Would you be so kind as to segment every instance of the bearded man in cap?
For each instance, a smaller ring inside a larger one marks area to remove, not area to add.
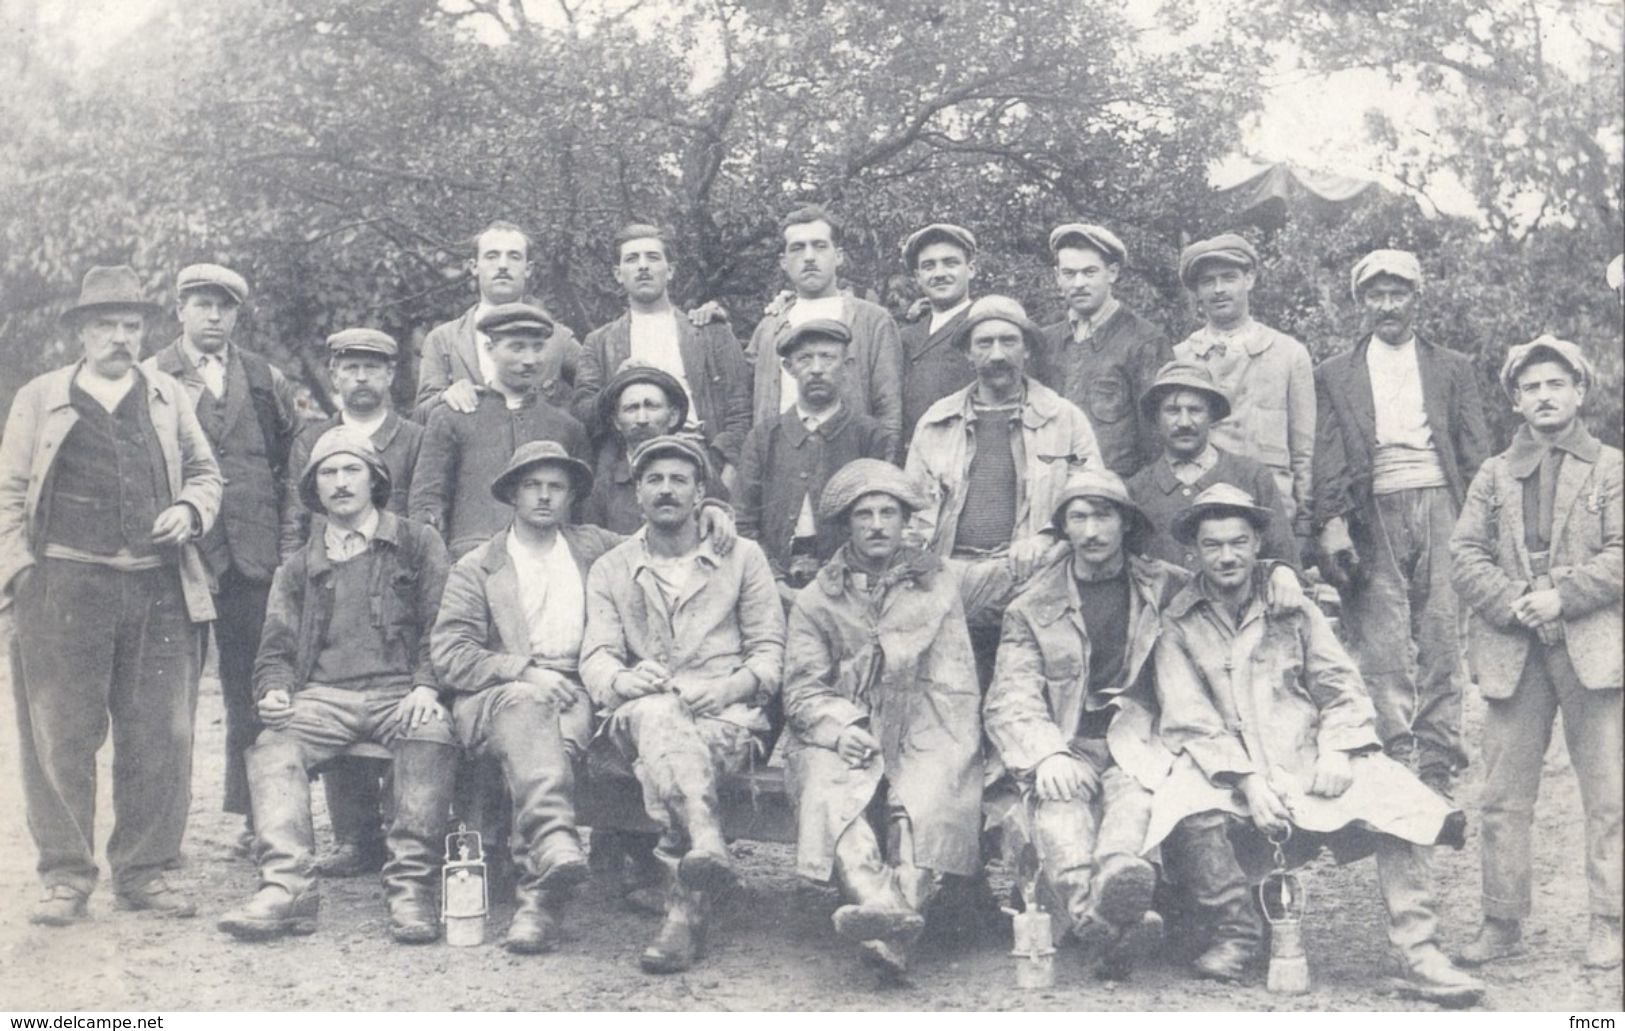
[[[1170,343],[1164,330],[1124,306],[1113,294],[1126,259],[1126,247],[1118,236],[1103,226],[1070,222],[1051,231],[1048,244],[1055,263],[1055,281],[1067,304],[1066,318],[1044,329],[1046,343],[1045,370],[1039,376],[1088,415],[1107,467],[1126,480],[1156,455],[1154,426],[1145,420],[1137,403],[1159,368],[1173,357]]]
[[[1260,257],[1246,237],[1228,233],[1192,243],[1180,253],[1180,281],[1194,294],[1206,324],[1174,347],[1174,357],[1202,365],[1231,402],[1231,416],[1213,427],[1213,441],[1226,451],[1259,462],[1271,471],[1296,539],[1308,543],[1311,513],[1311,480],[1316,441],[1316,386],[1311,356],[1301,341],[1252,319],[1249,298],[1255,284]]]
[[[571,456],[586,460],[591,454],[586,430],[576,419],[548,400],[541,378],[545,373],[545,353],[554,327],[551,318],[539,308],[523,303],[496,305],[483,314],[476,326],[489,338],[483,347],[495,370],[487,389],[480,392],[471,411],[461,411],[449,404],[437,407],[430,414],[409,498],[408,515],[439,530],[453,558],[468,553],[510,523],[511,512],[489,494],[489,487],[519,446],[537,439],[559,442]]]
[[[277,569],[254,675],[258,713],[265,728],[247,755],[261,887],[245,905],[221,918],[219,928],[245,941],[315,932],[320,899],[314,872],[309,772],[356,742],[375,742],[393,751],[393,809],[383,875],[390,914],[390,935],[398,942],[433,942],[440,932],[434,889],[459,753],[429,657],[430,636],[448,570],[445,547],[431,529],[385,510],[391,491],[388,468],[368,437],[341,425],[317,440],[300,481],[302,500],[325,519],[323,530]]]
[[[214,639],[218,652],[219,677],[226,714],[225,812],[247,815],[250,808],[242,756],[259,728],[254,716],[252,674],[272,575],[280,559],[277,542],[285,504],[284,472],[290,444],[301,424],[291,384],[273,364],[233,343],[232,337],[249,288],[241,274],[219,265],[201,264],[184,267],[176,277],[177,313],[183,331],[179,340],[143,361],[143,368],[165,372],[185,385],[218,462],[225,485],[219,518],[199,544],[216,584]]]
[[[1484,786],[1482,796],[1483,924],[1476,939],[1458,954],[1462,962],[1476,965],[1523,952],[1520,922],[1531,914],[1531,826],[1545,755],[1558,710],[1577,779],[1586,822],[1586,862],[1591,918],[1584,963],[1605,970],[1621,963],[1622,785],[1622,591],[1625,587],[1625,515],[1622,511],[1622,452],[1595,441],[1578,414],[1597,379],[1589,359],[1572,343],[1546,336],[1510,350],[1500,374],[1502,389],[1524,419],[1508,450],[1487,460],[1474,478],[1451,540],[1452,578],[1469,611],[1468,656],[1486,705],[1483,732]]]
[[[833,914],[836,933],[861,948],[865,959],[894,974],[905,971],[911,948],[924,927],[923,911],[944,875],[975,878],[981,870],[979,843],[983,773],[978,693],[966,614],[994,610],[1010,594],[1013,581],[1006,561],[953,564],[903,541],[908,519],[925,501],[903,471],[882,460],[859,457],[831,476],[820,497],[820,522],[841,532],[846,541],[797,595],[790,611],[784,675],[784,707],[791,738],[786,752],[787,780],[798,812],[797,873],[815,882],[839,884],[847,902]]]
[[[581,648],[580,676],[607,723],[605,737],[640,782],[648,815],[665,829],[659,857],[671,871],[669,904],[660,932],[642,956],[642,967],[649,972],[673,972],[689,968],[702,950],[711,895],[733,881],[731,862],[721,829],[716,787],[719,775],[740,770],[761,752],[769,726],[763,708],[777,692],[783,659],[784,618],[767,559],[755,543],[743,540],[726,556],[702,538],[697,516],[710,474],[703,446],[684,437],[666,436],[644,443],[632,457],[646,523],[638,533],[603,556],[588,573],[586,629]]]
[[[905,455],[919,419],[931,404],[969,384],[975,376],[965,352],[954,344],[971,303],[970,286],[976,274],[977,241],[968,229],[949,223],[933,223],[911,233],[902,245],[903,262],[924,297],[898,326],[902,360],[902,448]]]
[[[810,319],[782,336],[778,344],[780,360],[797,385],[797,404],[773,422],[752,429],[745,444],[738,507],[741,534],[760,543],[772,567],[786,605],[841,544],[839,529],[818,518],[818,500],[832,473],[859,457],[887,459],[891,453],[883,428],[873,418],[851,411],[843,399],[850,334],[843,322]]]
[[[623,536],[633,534],[644,522],[637,500],[630,455],[639,445],[655,437],[676,433],[688,420],[688,395],[678,380],[664,370],[628,359],[598,393],[596,401],[597,453],[593,489],[583,508],[582,521],[597,525]]]
[[[1314,373],[1321,412],[1316,445],[1314,508],[1322,574],[1344,594],[1344,622],[1377,714],[1377,730],[1390,755],[1417,768],[1424,782],[1448,794],[1456,771],[1467,764],[1461,741],[1462,672],[1457,597],[1451,582],[1449,540],[1469,482],[1488,453],[1489,438],[1472,359],[1419,338],[1414,330],[1422,274],[1416,256],[1404,251],[1378,250],[1355,263],[1350,288],[1363,307],[1370,335],[1348,352],[1326,360]]]
[[[1343,863],[1375,852],[1391,947],[1403,973],[1392,984],[1399,992],[1447,1005],[1469,1005],[1483,996],[1483,984],[1454,967],[1439,947],[1437,909],[1429,871],[1430,845],[1463,843],[1464,816],[1381,752],[1372,705],[1355,667],[1317,607],[1306,603],[1281,611],[1267,609],[1258,552],[1261,534],[1274,515],[1237,487],[1222,483],[1208,488],[1174,524],[1176,539],[1193,543],[1201,560],[1199,574],[1166,605],[1155,651],[1155,679],[1160,739],[1175,758],[1166,778],[1156,787],[1145,847],[1155,847],[1175,833],[1168,852],[1171,876],[1188,887],[1212,923],[1214,940],[1196,962],[1197,973],[1219,980],[1240,980],[1257,951],[1263,933],[1242,862],[1268,869],[1269,841],[1279,842],[1290,863],[1305,862],[1325,846]],[[1233,846],[1228,824],[1246,820],[1259,834],[1241,834]]]
[[[188,811],[201,626],[215,616],[208,574],[194,544],[216,519],[222,487],[220,470],[182,386],[165,373],[135,366],[146,321],[157,316],[132,268],[92,267],[61,323],[83,348],[80,361],[31,380],[16,394],[0,442],[0,615],[7,627],[28,826],[39,854],[37,869],[46,892],[29,916],[30,922],[57,927],[82,919],[98,877],[93,851],[97,752],[112,727],[115,828],[106,846],[119,908],[191,917],[196,906],[166,882],[164,871],[178,864]]]

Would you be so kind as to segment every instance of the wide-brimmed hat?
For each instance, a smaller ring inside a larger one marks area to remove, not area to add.
[[[529,335],[547,338],[553,333],[555,325],[551,317],[538,306],[523,302],[513,302],[492,306],[476,323],[477,330],[493,337],[499,334],[510,335]]]
[[[1232,407],[1227,394],[1214,383],[1206,368],[1200,363],[1176,359],[1167,363],[1158,370],[1155,380],[1143,392],[1140,399],[1140,409],[1143,417],[1149,421],[1154,420],[1157,408],[1164,394],[1177,390],[1192,390],[1208,396],[1212,422],[1217,422],[1231,415]]]
[[[977,240],[972,232],[960,226],[948,223],[933,223],[911,233],[902,244],[901,251],[905,267],[912,272],[916,264],[919,252],[932,243],[945,242],[961,248],[968,257],[974,257],[977,250]]]
[[[1188,289],[1194,290],[1196,273],[1203,262],[1219,262],[1251,270],[1256,269],[1259,263],[1259,256],[1252,243],[1239,234],[1226,233],[1192,243],[1182,250],[1179,261],[1179,274],[1182,284]]]
[[[827,522],[839,521],[859,498],[872,493],[882,493],[892,496],[912,512],[925,507],[926,500],[912,478],[900,468],[886,461],[870,458],[859,458],[847,463],[834,473],[827,482],[818,501],[818,519]]]
[[[1580,384],[1588,389],[1595,383],[1595,369],[1579,346],[1568,341],[1546,334],[1528,343],[1511,347],[1499,373],[1499,380],[1502,390],[1509,399],[1516,399],[1516,379],[1529,365],[1542,361],[1555,361],[1568,367],[1578,379]]]
[[[789,329],[776,344],[776,351],[780,357],[788,357],[794,348],[808,338],[815,338],[835,340],[843,344],[849,344],[852,338],[850,329],[845,322],[835,319],[819,318],[806,321]]]
[[[399,348],[395,339],[378,329],[364,328],[348,328],[327,336],[326,343],[331,357],[346,352],[363,352],[376,354],[392,361],[397,357]]]
[[[310,512],[324,512],[316,487],[316,474],[321,462],[338,454],[351,454],[363,460],[373,472],[371,498],[374,505],[381,509],[386,507],[391,497],[392,483],[388,467],[369,436],[351,426],[341,424],[324,432],[315,443],[302,473],[299,485],[300,498]]]
[[[1093,224],[1075,222],[1061,225],[1052,230],[1048,238],[1049,248],[1053,255],[1070,241],[1076,241],[1097,251],[1110,262],[1121,264],[1126,260],[1126,246],[1117,235],[1105,227]]]
[[[672,427],[682,427],[687,421],[689,404],[687,395],[679,381],[672,375],[652,365],[624,363],[610,379],[600,393],[596,404],[599,423],[606,432],[614,426],[614,418],[621,394],[627,387],[640,383],[654,384],[665,394],[676,415]]]
[[[1370,280],[1380,275],[1390,275],[1410,283],[1414,289],[1419,289],[1422,283],[1422,274],[1419,260],[1412,252],[1393,249],[1379,249],[1369,253],[1357,261],[1351,271],[1351,293],[1355,300],[1359,298],[1361,288]]]
[[[660,457],[679,457],[695,463],[708,483],[712,474],[703,442],[696,438],[686,435],[668,434],[655,437],[637,446],[630,457],[634,477],[639,477],[649,463]]]
[[[585,462],[570,455],[560,443],[550,440],[536,440],[525,443],[515,450],[504,469],[491,483],[490,492],[495,499],[506,505],[511,505],[520,480],[526,471],[538,465],[551,464],[563,466],[571,476],[576,499],[584,498],[591,492],[594,480],[593,470]]]
[[[187,266],[177,273],[175,291],[178,299],[189,291],[206,288],[218,289],[228,295],[238,306],[246,303],[249,293],[248,283],[242,275],[227,267],[211,263],[200,263]]]
[[[983,296],[972,303],[966,315],[965,321],[954,341],[955,347],[968,351],[973,330],[982,323],[993,320],[1009,321],[1020,328],[1030,352],[1040,355],[1045,349],[1045,342],[1041,330],[1027,315],[1023,306],[1013,298],[997,294]]]
[[[162,307],[144,298],[140,279],[134,269],[127,265],[114,266],[94,266],[87,271],[82,281],[80,295],[76,302],[60,315],[60,321],[66,325],[73,324],[82,316],[92,311],[115,309],[127,309],[139,311],[143,316],[155,316],[161,312]]]
[[[1109,469],[1086,469],[1070,474],[1051,516],[1051,524],[1056,530],[1064,532],[1064,514],[1070,502],[1082,498],[1108,501],[1116,505],[1129,525],[1125,531],[1125,539],[1143,540],[1154,532],[1153,524],[1142,508],[1133,500],[1121,478]]]
[[[1217,483],[1204,490],[1193,499],[1191,506],[1176,516],[1172,522],[1170,532],[1177,541],[1189,545],[1194,543],[1197,527],[1202,519],[1218,515],[1238,515],[1247,519],[1261,533],[1267,530],[1273,520],[1273,513],[1267,508],[1259,506],[1253,496],[1244,490],[1229,483]]]

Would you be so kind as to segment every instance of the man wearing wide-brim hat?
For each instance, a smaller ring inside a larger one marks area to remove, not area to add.
[[[32,923],[58,926],[82,919],[98,876],[93,850],[97,750],[112,727],[115,830],[106,847],[119,907],[190,917],[196,906],[168,884],[163,871],[178,865],[190,799],[191,753],[202,625],[215,617],[208,575],[194,543],[216,520],[222,486],[219,467],[180,384],[164,373],[136,367],[143,331],[160,310],[147,300],[133,268],[93,267],[84,277],[78,300],[61,317],[83,351],[78,362],[32,379],[16,394],[0,442],[0,621],[11,625],[11,676],[17,700],[25,803],[46,895],[29,915]]]
[[[319,912],[308,772],[357,743],[374,742],[392,750],[393,807],[382,877],[389,909],[391,937],[400,942],[433,941],[440,926],[433,896],[459,753],[429,656],[430,635],[448,570],[445,548],[433,530],[384,509],[391,492],[388,467],[366,434],[340,425],[316,441],[298,486],[306,506],[325,517],[324,527],[275,571],[254,678],[257,713],[264,727],[247,754],[260,884],[253,898],[218,921],[221,929],[245,941],[313,933]]]
[[[1387,913],[1388,940],[1401,974],[1391,983],[1400,992],[1448,1005],[1469,1005],[1483,996],[1483,984],[1453,966],[1440,947],[1436,899],[1428,871],[1430,845],[1463,845],[1465,817],[1380,750],[1373,708],[1353,661],[1342,648],[1325,616],[1311,603],[1274,611],[1266,605],[1265,576],[1258,555],[1261,533],[1274,516],[1238,487],[1222,483],[1208,488],[1174,524],[1175,537],[1195,543],[1200,571],[1165,607],[1155,653],[1155,681],[1160,741],[1176,758],[1156,790],[1144,846],[1154,848],[1178,828],[1174,849],[1185,865],[1182,876],[1214,930],[1212,943],[1195,964],[1201,975],[1224,980],[1242,979],[1263,937],[1240,861],[1263,860],[1265,868],[1248,871],[1255,878],[1268,869],[1269,839],[1282,842],[1289,863],[1304,862],[1328,846],[1341,862],[1376,853],[1378,880]]]
[[[637,502],[630,456],[638,445],[654,437],[677,432],[688,420],[688,397],[679,381],[665,370],[628,359],[595,396],[597,448],[593,489],[582,509],[582,521],[595,524],[624,536],[635,532],[644,521]]]
[[[943,875],[974,878],[980,871],[982,773],[980,700],[966,619],[995,612],[1011,592],[1013,581],[1008,562],[951,563],[905,542],[905,527],[925,498],[906,473],[881,459],[859,457],[830,476],[819,501],[820,521],[840,534],[842,545],[797,595],[791,608],[785,660],[784,707],[790,738],[786,753],[787,777],[798,815],[797,872],[811,881],[840,884],[846,903],[833,914],[837,934],[862,948],[865,959],[895,973],[905,969],[923,925],[922,913]],[[886,813],[878,834],[866,815],[878,807]]]

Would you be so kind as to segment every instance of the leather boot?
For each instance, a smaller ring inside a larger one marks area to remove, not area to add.
[[[216,926],[242,940],[261,940],[287,934],[309,934],[315,931],[319,904],[312,855],[314,836],[310,807],[309,783],[299,746],[268,733],[244,754],[256,830],[256,849],[261,888],[246,905],[225,915]]]
[[[63,927],[87,918],[88,896],[65,883],[51,886],[30,912],[29,923],[42,926]]]
[[[632,910],[650,915],[663,915],[665,907],[667,869],[655,856],[658,835],[628,832],[622,836],[621,845],[630,864],[621,873],[620,887],[624,903]]]
[[[1223,820],[1188,820],[1180,824],[1163,852],[1179,882],[1184,884],[1212,925],[1212,942],[1194,964],[1199,976],[1229,982],[1241,981],[1258,952],[1262,937],[1262,920],[1253,905],[1249,884],[1235,857]]]
[[[1068,928],[1083,946],[1086,955],[1098,951],[1110,935],[1110,929],[1096,921],[1093,897],[1096,876],[1092,852],[1096,829],[1086,805],[1039,801],[1033,811],[1033,835],[1043,877],[1040,890],[1049,896],[1048,902],[1058,916],[1064,915]]]
[[[552,706],[525,695],[496,710],[490,722],[486,747],[498,762],[513,805],[511,822],[514,856],[519,860],[521,889],[563,888],[579,884],[590,875],[587,860],[581,849],[574,804],[575,770],[560,730],[559,712]]]
[[[668,755],[662,760],[670,771],[672,789],[669,806],[690,844],[678,867],[677,877],[691,890],[697,892],[712,892],[730,887],[735,879],[730,856],[720,825],[714,770],[709,756]]]
[[[459,750],[453,746],[407,739],[396,745],[393,772],[394,814],[387,838],[389,854],[382,877],[390,913],[390,936],[399,943],[429,943],[440,937],[439,914],[435,901],[434,882],[442,861],[443,839],[453,794]]]
[[[1519,955],[1526,951],[1521,938],[1521,928],[1518,921],[1486,917],[1474,939],[1456,953],[1455,960],[1462,966],[1477,967],[1490,962]]]
[[[334,848],[316,859],[316,871],[327,878],[345,878],[376,872],[383,866],[386,852],[379,812],[380,806],[379,776],[375,767],[377,760],[343,756],[326,765],[321,776],[334,838]]]
[[[706,896],[685,886],[674,869],[671,879],[665,918],[654,940],[644,951],[640,959],[640,967],[647,973],[673,973],[687,970],[704,954],[707,908]]]
[[[925,924],[921,915],[909,906],[900,889],[896,873],[881,857],[871,826],[861,818],[842,834],[835,851],[837,873],[843,892],[851,901],[835,910],[833,921],[836,932],[842,939],[857,944],[876,939],[894,939],[917,936]]]
[[[520,888],[517,894],[517,906],[502,946],[508,951],[521,954],[536,954],[551,951],[558,946],[564,912],[565,894],[563,890]]]
[[[1099,971],[1102,976],[1113,979],[1125,979],[1134,964],[1150,952],[1161,939],[1162,917],[1150,910],[1156,883],[1156,872],[1149,862],[1133,855],[1115,854],[1104,858],[1093,881],[1091,920],[1110,929]]]
[[[1481,1001],[1486,988],[1481,981],[1456,967],[1437,946],[1427,945],[1417,949],[1401,961],[1402,974],[1391,982],[1391,986],[1399,995],[1418,998],[1446,1007],[1461,1007],[1473,1005]]]
[[[218,922],[218,928],[243,941],[269,940],[285,935],[310,935],[316,931],[320,906],[319,893],[315,886],[296,897],[279,885],[266,884],[245,905],[224,915]]]
[[[1620,966],[1622,961],[1621,921],[1617,916],[1612,918],[1598,915],[1592,915],[1584,957],[1584,966],[1594,969],[1610,969]]]

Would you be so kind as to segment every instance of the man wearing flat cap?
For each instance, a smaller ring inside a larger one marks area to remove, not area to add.
[[[1506,451],[1487,460],[1474,477],[1450,542],[1454,585],[1469,608],[1468,659],[1486,703],[1483,731],[1482,925],[1477,937],[1458,957],[1473,966],[1523,952],[1521,924],[1532,912],[1532,821],[1554,717],[1561,710],[1566,743],[1578,780],[1586,824],[1586,868],[1591,918],[1583,963],[1602,970],[1621,963],[1622,786],[1622,598],[1625,582],[1621,452],[1592,438],[1579,413],[1596,380],[1591,363],[1576,344],[1547,336],[1511,349],[1500,373],[1501,387],[1524,420]]]
[[[1340,863],[1376,854],[1378,880],[1388,918],[1388,940],[1401,974],[1391,983],[1398,992],[1446,1005],[1470,1005],[1483,996],[1483,984],[1454,967],[1439,945],[1437,907],[1429,870],[1432,844],[1463,845],[1465,817],[1381,751],[1372,706],[1356,669],[1318,608],[1306,603],[1280,610],[1267,607],[1258,541],[1274,515],[1238,488],[1223,483],[1207,489],[1173,525],[1177,539],[1193,542],[1200,557],[1200,572],[1165,607],[1154,655],[1158,734],[1175,759],[1155,791],[1145,848],[1156,847],[1172,834],[1169,875],[1187,885],[1210,922],[1213,940],[1195,963],[1201,976],[1230,981],[1242,980],[1263,936],[1248,885],[1271,867],[1269,841],[1279,842],[1288,864],[1307,862],[1326,846]]]
[[[349,328],[328,336],[328,368],[339,411],[333,416],[304,426],[290,448],[279,552],[284,560],[300,549],[311,534],[322,534],[323,518],[309,511],[299,497],[298,481],[316,441],[330,429],[344,424],[368,436],[390,470],[391,490],[386,510],[406,516],[409,491],[423,436],[422,427],[394,413],[391,393],[399,347],[391,336],[372,328]],[[371,759],[342,757],[326,765],[321,773],[334,835],[335,851],[318,858],[318,870],[325,876],[338,877],[376,871],[383,861],[383,828],[380,815],[380,762]]]
[[[965,352],[953,345],[970,305],[970,284],[976,273],[977,242],[970,230],[948,223],[933,223],[911,233],[902,245],[902,261],[923,295],[924,304],[914,307],[898,327],[902,358],[902,449],[905,454],[919,419],[927,408],[941,398],[968,385],[975,377]]]
[[[858,457],[889,459],[890,450],[884,430],[876,420],[851,410],[842,397],[849,371],[845,360],[851,337],[844,323],[816,318],[792,328],[778,340],[779,360],[797,385],[797,404],[770,423],[753,428],[746,439],[737,507],[741,535],[758,542],[767,555],[786,605],[842,543],[839,528],[826,524],[818,515],[818,500],[830,475]]]
[[[491,221],[476,237],[466,265],[478,292],[477,302],[456,318],[435,326],[424,339],[418,368],[415,421],[426,425],[434,408],[443,404],[464,415],[475,412],[481,391],[499,388],[496,382],[498,371],[490,350],[491,338],[479,323],[495,306],[524,303],[541,310],[540,301],[526,292],[535,267],[533,241],[520,227],[509,221]],[[551,403],[562,408],[569,404],[583,347],[568,327],[543,312],[549,327],[538,350],[534,376],[536,389]]]
[[[1016,576],[1025,578],[1054,541],[1044,535],[1068,474],[1079,467],[1103,468],[1102,458],[1089,421],[1084,412],[1030,375],[1031,366],[1043,357],[1044,339],[1018,302],[993,294],[973,303],[956,345],[966,350],[977,377],[973,383],[933,404],[919,422],[905,466],[926,493],[926,505],[916,514],[915,527],[931,550],[943,557],[967,559],[1007,556],[1016,564]],[[997,626],[973,627],[972,634],[982,684],[990,678],[997,644]]]
[[[622,228],[614,242],[614,277],[628,298],[628,311],[612,322],[587,334],[572,402],[572,411],[599,443],[614,436],[611,426],[599,421],[599,398],[608,378],[629,362],[655,367],[677,381],[685,399],[686,416],[671,432],[691,431],[704,437],[720,482],[731,492],[735,483],[742,444],[751,424],[751,370],[729,324],[724,319],[698,323],[700,312],[685,317],[672,303],[668,287],[676,265],[671,259],[669,233],[652,225],[635,223]]]
[[[1259,462],[1272,472],[1283,507],[1292,521],[1292,532],[1303,544],[1308,542],[1311,512],[1311,481],[1316,435],[1316,391],[1313,366],[1307,347],[1292,337],[1251,318],[1250,293],[1256,281],[1259,259],[1255,247],[1243,236],[1227,233],[1193,243],[1181,252],[1179,267],[1181,281],[1195,296],[1206,324],[1174,347],[1174,357],[1203,366],[1231,403],[1231,415],[1211,429],[1213,441],[1226,451]]]
[[[820,520],[840,533],[842,544],[811,583],[797,593],[790,611],[784,674],[784,707],[790,738],[786,752],[787,782],[795,801],[798,822],[797,873],[813,882],[838,884],[847,902],[833,914],[836,933],[861,948],[864,959],[891,973],[902,973],[924,925],[924,909],[944,875],[972,879],[981,869],[979,841],[983,777],[980,707],[966,614],[997,609],[1014,585],[1007,562],[950,563],[931,553],[904,543],[904,529],[924,500],[905,472],[882,460],[861,457],[841,467],[826,483],[819,501]]]
[[[368,437],[342,425],[321,436],[307,461],[299,489],[307,508],[324,516],[323,531],[281,565],[275,573],[254,679],[258,715],[264,727],[247,755],[260,884],[252,899],[220,920],[219,928],[244,941],[314,933],[319,912],[308,772],[359,742],[374,742],[392,750],[393,807],[383,875],[393,940],[409,944],[436,940],[440,924],[434,893],[459,751],[430,660],[430,637],[447,573],[446,549],[431,529],[385,510],[390,493],[389,470]]]
[[[216,518],[223,483],[213,454],[181,385],[161,371],[136,368],[143,330],[160,309],[146,300],[133,268],[92,267],[61,324],[83,349],[79,361],[31,380],[15,396],[0,441],[0,633],[8,638],[26,810],[45,894],[28,916],[32,923],[59,927],[82,919],[99,874],[94,859],[97,751],[112,728],[115,827],[106,847],[118,907],[191,917],[195,905],[167,883],[164,871],[178,864],[190,799],[191,758],[202,625],[215,617],[208,576],[195,544]]]
[[[214,627],[222,695],[226,713],[225,812],[247,815],[250,808],[242,756],[258,729],[253,710],[252,674],[272,575],[279,562],[278,537],[285,505],[284,474],[290,444],[301,425],[291,384],[273,364],[232,342],[238,316],[248,297],[248,284],[239,273],[219,265],[203,264],[184,267],[176,277],[177,313],[183,334],[177,341],[143,361],[143,367],[170,374],[186,388],[218,462],[225,486],[219,518],[199,544],[214,580],[217,616]]]
[[[690,439],[669,435],[646,442],[632,456],[646,526],[593,564],[587,579],[587,615],[580,662],[581,678],[606,722],[602,734],[641,784],[647,814],[664,828],[659,856],[672,874],[665,921],[640,961],[645,971],[663,973],[688,969],[702,949],[711,895],[732,882],[733,870],[721,829],[716,784],[720,774],[739,771],[760,755],[769,726],[764,708],[777,692],[783,659],[784,617],[767,560],[756,543],[742,540],[726,555],[702,537],[697,517],[710,474],[704,446]]]
[[[488,388],[479,393],[473,410],[464,412],[448,404],[436,407],[429,417],[409,497],[409,517],[432,526],[442,535],[454,559],[482,544],[511,521],[510,510],[491,496],[489,488],[518,447],[533,440],[554,440],[572,456],[586,461],[591,455],[587,434],[581,423],[548,400],[540,378],[545,374],[545,354],[553,325],[551,318],[539,308],[524,302],[491,306],[476,325],[490,339],[485,349],[495,368]]]
[[[1377,730],[1391,756],[1414,766],[1428,785],[1448,793],[1456,771],[1467,764],[1461,741],[1461,700],[1465,677],[1461,664],[1458,603],[1451,579],[1449,540],[1469,482],[1488,453],[1489,437],[1473,362],[1465,356],[1419,338],[1414,329],[1422,281],[1417,257],[1405,251],[1378,250],[1355,263],[1350,288],[1363,307],[1369,335],[1348,352],[1329,358],[1314,372],[1320,412],[1314,469],[1314,512],[1321,572],[1344,595],[1343,622],[1377,713]]]
[[[846,358],[848,373],[844,398],[851,411],[874,418],[884,429],[888,442],[888,457],[895,460],[902,453],[901,354],[897,328],[886,308],[840,292],[836,276],[845,258],[841,249],[841,225],[834,215],[817,205],[806,205],[789,212],[780,223],[783,246],[779,264],[796,294],[758,324],[745,353],[754,366],[752,426],[769,425],[796,406],[796,381],[777,360],[779,342],[796,326],[814,319],[838,321],[847,327],[851,337]]]
[[[1141,417],[1155,432],[1160,442],[1160,455],[1127,481],[1127,489],[1153,526],[1145,553],[1194,572],[1198,559],[1193,549],[1175,540],[1171,532],[1173,520],[1190,506],[1195,497],[1214,484],[1227,483],[1246,491],[1275,514],[1261,544],[1261,556],[1299,568],[1300,553],[1271,471],[1254,460],[1226,451],[1212,442],[1211,429],[1231,414],[1230,400],[1213,383],[1204,364],[1176,359],[1162,367],[1140,398]]]
[[[595,476],[592,492],[583,509],[582,521],[597,525],[623,536],[633,534],[644,522],[637,499],[630,457],[638,446],[654,437],[676,433],[688,422],[688,395],[678,380],[665,370],[628,359],[597,394],[595,424],[604,428],[597,439]]]
[[[1173,357],[1165,331],[1123,305],[1112,293],[1126,260],[1126,247],[1118,236],[1103,226],[1070,222],[1051,231],[1048,244],[1055,263],[1055,280],[1067,304],[1066,318],[1044,329],[1047,349],[1041,378],[1088,415],[1107,467],[1126,480],[1156,455],[1156,438],[1152,426],[1143,420],[1138,401],[1160,367]]]

